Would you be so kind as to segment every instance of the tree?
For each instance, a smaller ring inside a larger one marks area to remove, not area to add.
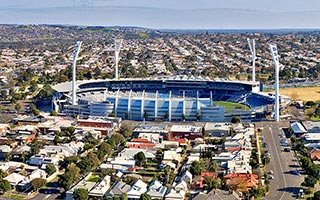
[[[124,139],[122,135],[118,134],[112,134],[109,140],[108,139],[108,143],[113,147],[117,147],[116,148],[122,143]]]
[[[33,114],[36,115],[36,116],[40,114],[40,110],[33,104],[31,104],[30,107]]]
[[[40,178],[36,178],[32,180],[30,181],[32,182],[30,182],[34,189],[34,190],[38,191],[40,188],[45,186],[47,182],[45,179]]]
[[[89,199],[88,190],[83,188],[77,188],[79,189],[75,189],[73,193],[73,195],[74,199],[81,200],[87,200]]]
[[[103,158],[106,154],[110,154],[111,150],[112,150],[111,146],[107,143],[106,142],[102,142],[101,145],[99,145],[97,153],[97,156],[99,160],[102,160]]]
[[[54,165],[50,163],[46,165],[46,170],[45,168],[46,173],[50,176],[56,172],[56,169]]]
[[[10,182],[4,179],[1,179],[0,182],[0,194],[4,194],[6,192],[11,190],[11,187]]]
[[[139,164],[141,168],[144,163],[145,163],[146,159],[145,154],[142,152],[138,152],[138,153],[134,155],[134,158],[138,164],[138,166]]]
[[[108,117],[116,117],[115,113],[112,111],[113,112],[109,113]]]
[[[127,123],[122,123],[121,127],[120,128],[119,133],[121,134],[126,138],[128,138],[132,136],[132,132],[133,132],[132,126]]]
[[[69,188],[73,183],[74,182],[79,179],[80,175],[80,169],[73,163],[71,163],[67,168],[64,174],[60,175],[59,177],[58,184],[66,190],[70,189]]]
[[[123,193],[121,199],[122,200],[128,200],[128,196],[127,193]]]
[[[233,116],[231,120],[231,123],[240,123],[241,121],[240,116]]]
[[[206,188],[207,190],[212,189],[216,189],[221,187],[221,180],[218,178],[211,177],[209,176],[205,176],[204,179],[204,183],[206,186]]]
[[[210,164],[210,170],[214,171],[215,173],[219,167],[219,165],[216,160],[212,160]]]
[[[320,200],[320,190],[318,190],[318,191],[314,193],[314,198],[313,196],[312,200]]]
[[[15,109],[18,113],[19,111],[21,108],[21,107],[20,103],[16,103],[15,108]]]
[[[235,191],[246,191],[247,189],[247,184],[246,180],[240,177],[236,177],[234,178],[233,178],[229,185],[230,189],[234,190]]]
[[[58,114],[58,112],[54,110],[53,109],[50,113],[51,116],[57,116]]]
[[[79,167],[79,169],[80,169],[82,173],[86,173],[90,171],[91,171],[92,167],[92,164],[90,160],[86,157],[84,158],[83,158],[77,163],[77,167]]]
[[[164,115],[164,119],[167,120],[168,120],[169,116],[169,115],[167,111]]]
[[[139,199],[140,200],[151,200],[152,199],[150,195],[145,193],[141,194],[141,195]]]
[[[191,169],[191,173],[197,175],[199,175],[204,169],[205,171],[205,166],[203,162],[202,161],[202,160],[198,161],[194,161],[192,164]]]
[[[75,127],[71,126],[69,128],[68,126],[65,130],[65,131],[67,135],[68,136],[69,136],[73,135],[75,131]]]
[[[1,94],[2,99],[5,100],[7,99],[7,91],[5,90],[1,90],[0,94]]]
[[[31,143],[31,151],[30,152],[32,155],[37,154],[40,152],[41,144],[37,139],[34,139]]]

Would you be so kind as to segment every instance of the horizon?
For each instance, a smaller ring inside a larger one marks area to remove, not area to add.
[[[160,2],[153,0],[109,0],[105,1],[101,0],[48,0],[44,3],[40,0],[4,0],[0,5],[0,24],[65,24],[85,26],[126,26],[145,27],[151,29],[259,29],[316,29],[320,28],[320,23],[318,19],[320,18],[320,3],[316,0],[309,0],[302,2],[295,0],[279,0],[276,4],[273,2],[257,2],[253,0],[246,0],[239,2],[236,0],[230,0],[226,2],[217,0],[199,0],[196,2],[189,0],[175,0],[177,1],[164,0]]]

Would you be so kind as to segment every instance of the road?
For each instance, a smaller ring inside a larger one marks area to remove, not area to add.
[[[269,187],[270,193],[263,199],[272,200],[281,200],[295,199],[295,196],[299,193],[300,187],[300,183],[303,181],[304,177],[293,174],[294,171],[300,170],[298,163],[293,151],[287,152],[283,151],[284,147],[280,146],[280,142],[281,138],[279,135],[282,131],[282,127],[287,127],[290,125],[286,122],[281,122],[277,123],[273,122],[262,122],[255,125],[259,127],[263,128],[262,133],[265,141],[268,145],[268,149],[271,155],[271,161],[267,167],[267,171],[272,170],[274,173],[274,179],[270,181]]]
[[[63,189],[58,187],[57,183],[56,182],[52,182],[54,183],[51,183],[50,187],[48,187],[40,189],[38,194],[30,200],[47,200],[62,199],[58,197],[60,196],[60,195],[63,191]]]

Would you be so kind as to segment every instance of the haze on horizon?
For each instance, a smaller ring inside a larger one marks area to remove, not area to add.
[[[122,26],[137,26],[151,28],[168,28],[177,29],[181,28],[190,29],[241,29],[286,28],[320,28],[320,0],[277,0],[262,1],[252,0],[196,0],[119,0],[45,0],[45,4],[43,0],[2,0],[0,6],[0,24],[60,24],[83,25]]]

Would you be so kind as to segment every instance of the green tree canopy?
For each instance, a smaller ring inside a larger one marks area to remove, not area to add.
[[[192,164],[191,169],[191,173],[197,175],[199,175],[204,169],[205,171],[205,166],[202,160],[198,161],[194,161]]]
[[[146,161],[146,157],[144,153],[142,152],[138,152],[138,153],[134,155],[134,158],[138,164],[138,165],[142,166],[145,162]]]
[[[320,190],[318,190],[318,191],[314,193],[314,198],[313,196],[312,200],[320,200]]]
[[[127,123],[122,123],[121,127],[120,128],[119,133],[121,134],[126,138],[128,138],[132,136],[132,132],[133,132],[132,126]]]
[[[34,189],[34,190],[38,191],[40,188],[45,186],[47,182],[45,179],[40,178],[36,178],[32,180],[30,181],[32,182],[30,182]]]
[[[54,165],[50,163],[46,165],[46,170],[45,168],[46,173],[50,176],[56,172],[56,169]]]
[[[148,194],[145,193],[141,194],[141,195],[139,199],[140,200],[152,200],[151,196]]]
[[[4,194],[6,192],[11,190],[11,186],[9,182],[10,181],[4,180],[6,179],[1,179],[0,182],[0,194]]]
[[[74,199],[79,200],[87,200],[89,199],[88,190],[83,188],[77,188],[79,189],[75,189],[73,193]]]
[[[238,116],[233,116],[231,120],[231,123],[240,123],[241,121],[240,117]]]

